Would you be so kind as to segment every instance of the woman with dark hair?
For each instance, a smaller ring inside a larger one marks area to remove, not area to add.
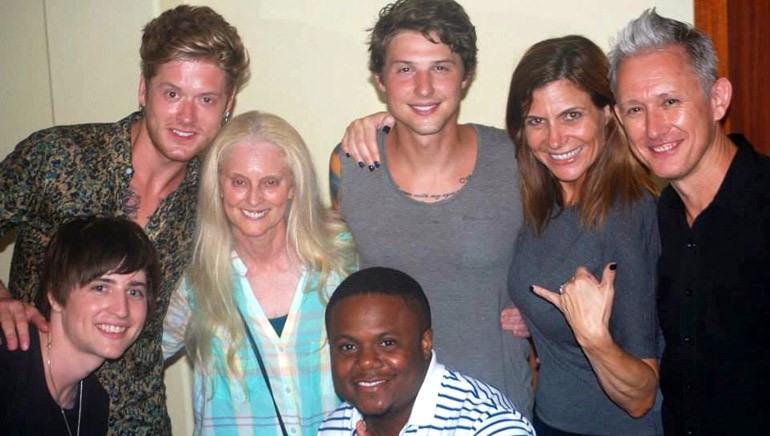
[[[633,158],[612,108],[615,102],[609,86],[607,57],[593,42],[579,35],[543,40],[528,49],[513,73],[507,108],[507,129],[516,146],[525,223],[519,235],[509,277],[510,296],[522,313],[531,332],[540,360],[534,422],[538,435],[604,434],[655,435],[656,417],[647,413],[654,404],[658,381],[658,374],[654,284],[654,269],[659,250],[654,196],[657,190],[647,171]]]
[[[109,396],[93,373],[107,359],[118,359],[136,340],[143,328],[146,316],[159,286],[159,262],[153,245],[140,227],[131,221],[117,218],[83,218],[64,223],[50,240],[44,260],[37,305],[49,322],[48,332],[43,332],[30,325],[30,347],[28,351],[10,351],[0,345],[0,435],[102,435],[107,433]]]

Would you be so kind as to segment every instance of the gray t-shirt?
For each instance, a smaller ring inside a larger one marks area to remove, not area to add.
[[[605,394],[563,315],[555,306],[530,291],[530,286],[536,284],[554,291],[571,278],[578,266],[585,266],[600,280],[604,267],[610,262],[616,262],[615,295],[610,322],[610,331],[615,342],[628,353],[640,358],[657,358],[655,296],[655,269],[660,247],[654,199],[648,195],[629,207],[616,206],[610,211],[604,228],[592,231],[581,227],[577,212],[570,207],[551,220],[539,238],[526,224],[521,229],[509,278],[509,291],[514,302],[521,310],[531,331],[540,360],[535,412],[544,423],[561,430],[576,433],[600,435],[651,435],[656,433],[657,413],[652,412],[639,419],[632,419]]]
[[[499,318],[501,310],[510,304],[506,286],[508,271],[513,254],[513,246],[522,218],[513,146],[505,131],[473,124],[477,134],[478,144],[477,162],[470,179],[454,197],[437,203],[418,202],[402,194],[390,176],[383,134],[378,138],[383,167],[373,172],[359,169],[351,159],[341,158],[343,167],[341,211],[355,238],[362,267],[385,266],[403,270],[420,282],[430,301],[434,334],[434,348],[447,366],[488,383],[505,392],[519,409],[529,418],[532,404],[531,375],[527,360],[529,349],[527,342],[502,331]]]

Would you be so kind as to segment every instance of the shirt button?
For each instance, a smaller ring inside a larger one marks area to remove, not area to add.
[[[686,244],[686,247],[691,249],[696,247],[696,244],[692,242],[690,242]]]
[[[691,297],[693,293],[693,290],[692,289],[688,289],[685,291],[685,295],[688,297]]]
[[[291,393],[291,388],[288,388],[288,386],[285,390],[286,393]]]
[[[691,340],[691,336],[685,336],[682,338],[683,342],[688,344],[690,343],[692,339]]]
[[[296,428],[292,427],[290,430],[291,433],[295,433],[297,432]]]
[[[127,167],[124,171],[125,175],[130,176],[132,175],[134,171],[133,168],[129,167]]]
[[[685,389],[688,390],[692,390],[692,386],[693,387],[691,383],[685,383]],[[691,429],[690,431],[692,431]]]

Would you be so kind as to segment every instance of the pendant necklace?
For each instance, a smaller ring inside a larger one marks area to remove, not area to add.
[[[48,336],[47,347],[48,354],[46,362],[49,374],[54,391],[58,396],[58,389],[55,383],[51,368],[51,362],[50,358],[51,352],[51,336],[49,332]],[[79,436],[80,434],[82,409],[83,389],[83,380],[81,379],[79,383],[78,421],[75,436]],[[57,398],[55,400],[60,409],[69,436],[73,436],[70,426],[63,408]]]

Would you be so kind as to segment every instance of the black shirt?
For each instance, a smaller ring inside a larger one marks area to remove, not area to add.
[[[692,228],[687,224],[684,205],[677,193],[669,185],[659,200],[659,221],[662,251],[658,266],[659,279],[658,310],[666,345],[661,364],[661,388],[663,395],[663,415],[666,434],[753,435],[770,433],[770,158],[757,154],[742,135],[731,135],[731,140],[738,145],[738,150],[713,201],[694,221]]]
[[[3,343],[0,347],[0,435],[68,435],[61,409],[51,396],[46,384],[43,360],[41,354],[38,331],[30,324],[30,347],[28,351],[8,351]],[[95,376],[91,374],[83,380],[82,409],[80,436],[106,435],[109,406],[109,397]],[[73,409],[65,410],[71,431],[74,436],[77,431],[79,408],[77,395]]]

